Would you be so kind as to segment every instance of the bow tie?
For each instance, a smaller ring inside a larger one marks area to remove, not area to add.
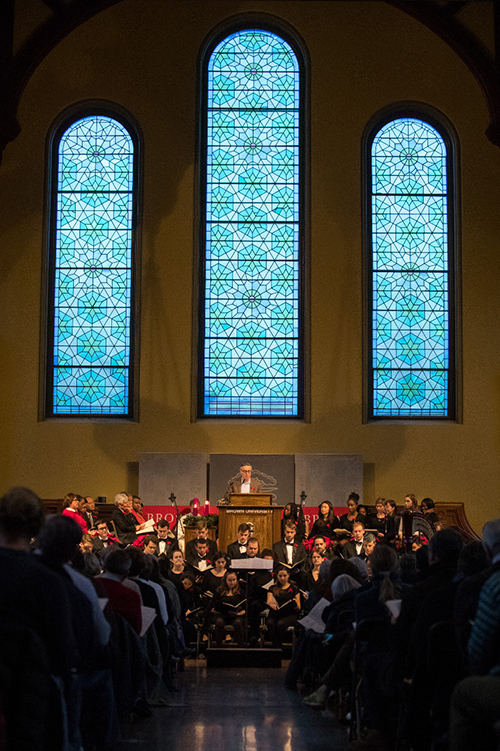
[[[285,542],[286,545],[293,545],[293,542]]]

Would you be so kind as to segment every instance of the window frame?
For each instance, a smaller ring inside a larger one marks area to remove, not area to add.
[[[44,233],[40,333],[39,421],[86,422],[139,422],[140,316],[141,262],[141,233],[143,176],[143,139],[140,127],[133,116],[125,109],[113,102],[92,99],[80,102],[67,108],[59,114],[50,127],[46,140]],[[53,413],[54,312],[55,306],[55,260],[56,250],[59,144],[63,135],[76,121],[93,116],[105,116],[115,120],[126,128],[134,146],[132,196],[131,263],[129,379],[128,413],[122,415],[106,413],[101,414]]]
[[[453,125],[444,114],[432,106],[422,102],[404,101],[384,107],[371,118],[364,131],[362,141],[362,170],[363,292],[364,296],[363,315],[363,423],[436,424],[447,422],[462,423],[462,346],[461,303],[461,206],[460,173],[460,145],[458,135]],[[373,385],[374,379],[372,335],[373,309],[373,272],[371,151],[374,138],[384,126],[393,121],[402,118],[415,118],[421,120],[436,129],[442,138],[446,148],[447,177],[448,275],[449,284],[448,295],[449,335],[448,414],[443,416],[373,415]]]
[[[224,21],[208,35],[200,49],[198,61],[198,84],[196,158],[196,183],[194,297],[193,342],[192,421],[240,422],[310,422],[310,402],[306,386],[310,381],[309,333],[310,329],[309,257],[310,249],[310,210],[309,195],[310,173],[310,127],[309,86],[310,66],[307,48],[297,31],[283,20],[265,13],[247,13]],[[298,409],[296,415],[221,415],[205,414],[204,405],[205,284],[206,262],[206,211],[208,63],[214,50],[226,37],[246,29],[261,29],[277,35],[290,45],[297,59],[300,79],[299,104],[299,307],[298,322],[299,331],[298,352]]]

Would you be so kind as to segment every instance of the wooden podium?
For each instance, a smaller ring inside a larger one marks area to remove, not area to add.
[[[244,507],[257,506],[265,506],[270,507],[272,495],[265,493],[234,493],[229,495],[229,505],[232,506]]]
[[[261,552],[264,548],[272,549],[273,543],[281,539],[281,512],[284,506],[271,506],[271,494],[230,494],[229,499],[229,505],[219,507],[219,549],[225,551],[228,545],[237,539],[237,529],[240,524],[245,523],[251,524],[254,530],[253,535],[259,540]]]

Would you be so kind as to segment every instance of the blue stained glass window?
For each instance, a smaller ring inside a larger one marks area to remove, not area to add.
[[[258,29],[245,29],[227,37],[215,47],[208,61],[206,123],[206,184],[204,306],[202,398],[204,416],[260,416],[295,417],[300,414],[299,371],[300,328],[299,323],[299,224],[300,220],[299,177],[300,144],[299,69],[296,55],[289,44],[274,33]]]
[[[447,148],[442,136],[432,125],[415,117],[405,117],[393,120],[380,129],[373,140],[371,151],[372,317],[371,363],[372,367],[372,417],[434,418],[450,416],[451,375],[450,370],[450,270],[449,163]]]
[[[110,416],[126,416],[130,414],[130,367],[134,145],[130,134],[120,122],[108,116],[92,115],[73,122],[62,135],[58,143],[55,224],[55,247],[53,251],[53,273],[54,295],[52,330],[52,356],[49,376],[50,392],[48,396],[49,410],[53,415]]]

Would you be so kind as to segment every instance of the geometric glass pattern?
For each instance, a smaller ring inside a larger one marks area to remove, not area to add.
[[[51,324],[53,341],[50,406],[52,415],[112,416],[129,414],[130,390],[130,323],[131,307],[134,146],[130,134],[121,123],[107,116],[93,115],[75,121],[63,134],[58,144],[56,201],[53,320]]]
[[[299,68],[296,56],[289,44],[274,33],[258,29],[247,29],[231,34],[216,46],[208,61],[206,131],[205,261],[204,274],[203,416],[230,416],[293,417],[299,414],[299,85]]]
[[[373,140],[371,151],[372,316],[371,362],[373,403],[372,412],[374,417],[445,417],[449,416],[450,366],[450,291],[449,237],[447,151],[443,138],[430,124],[414,117],[406,117],[393,120],[380,129]]]

